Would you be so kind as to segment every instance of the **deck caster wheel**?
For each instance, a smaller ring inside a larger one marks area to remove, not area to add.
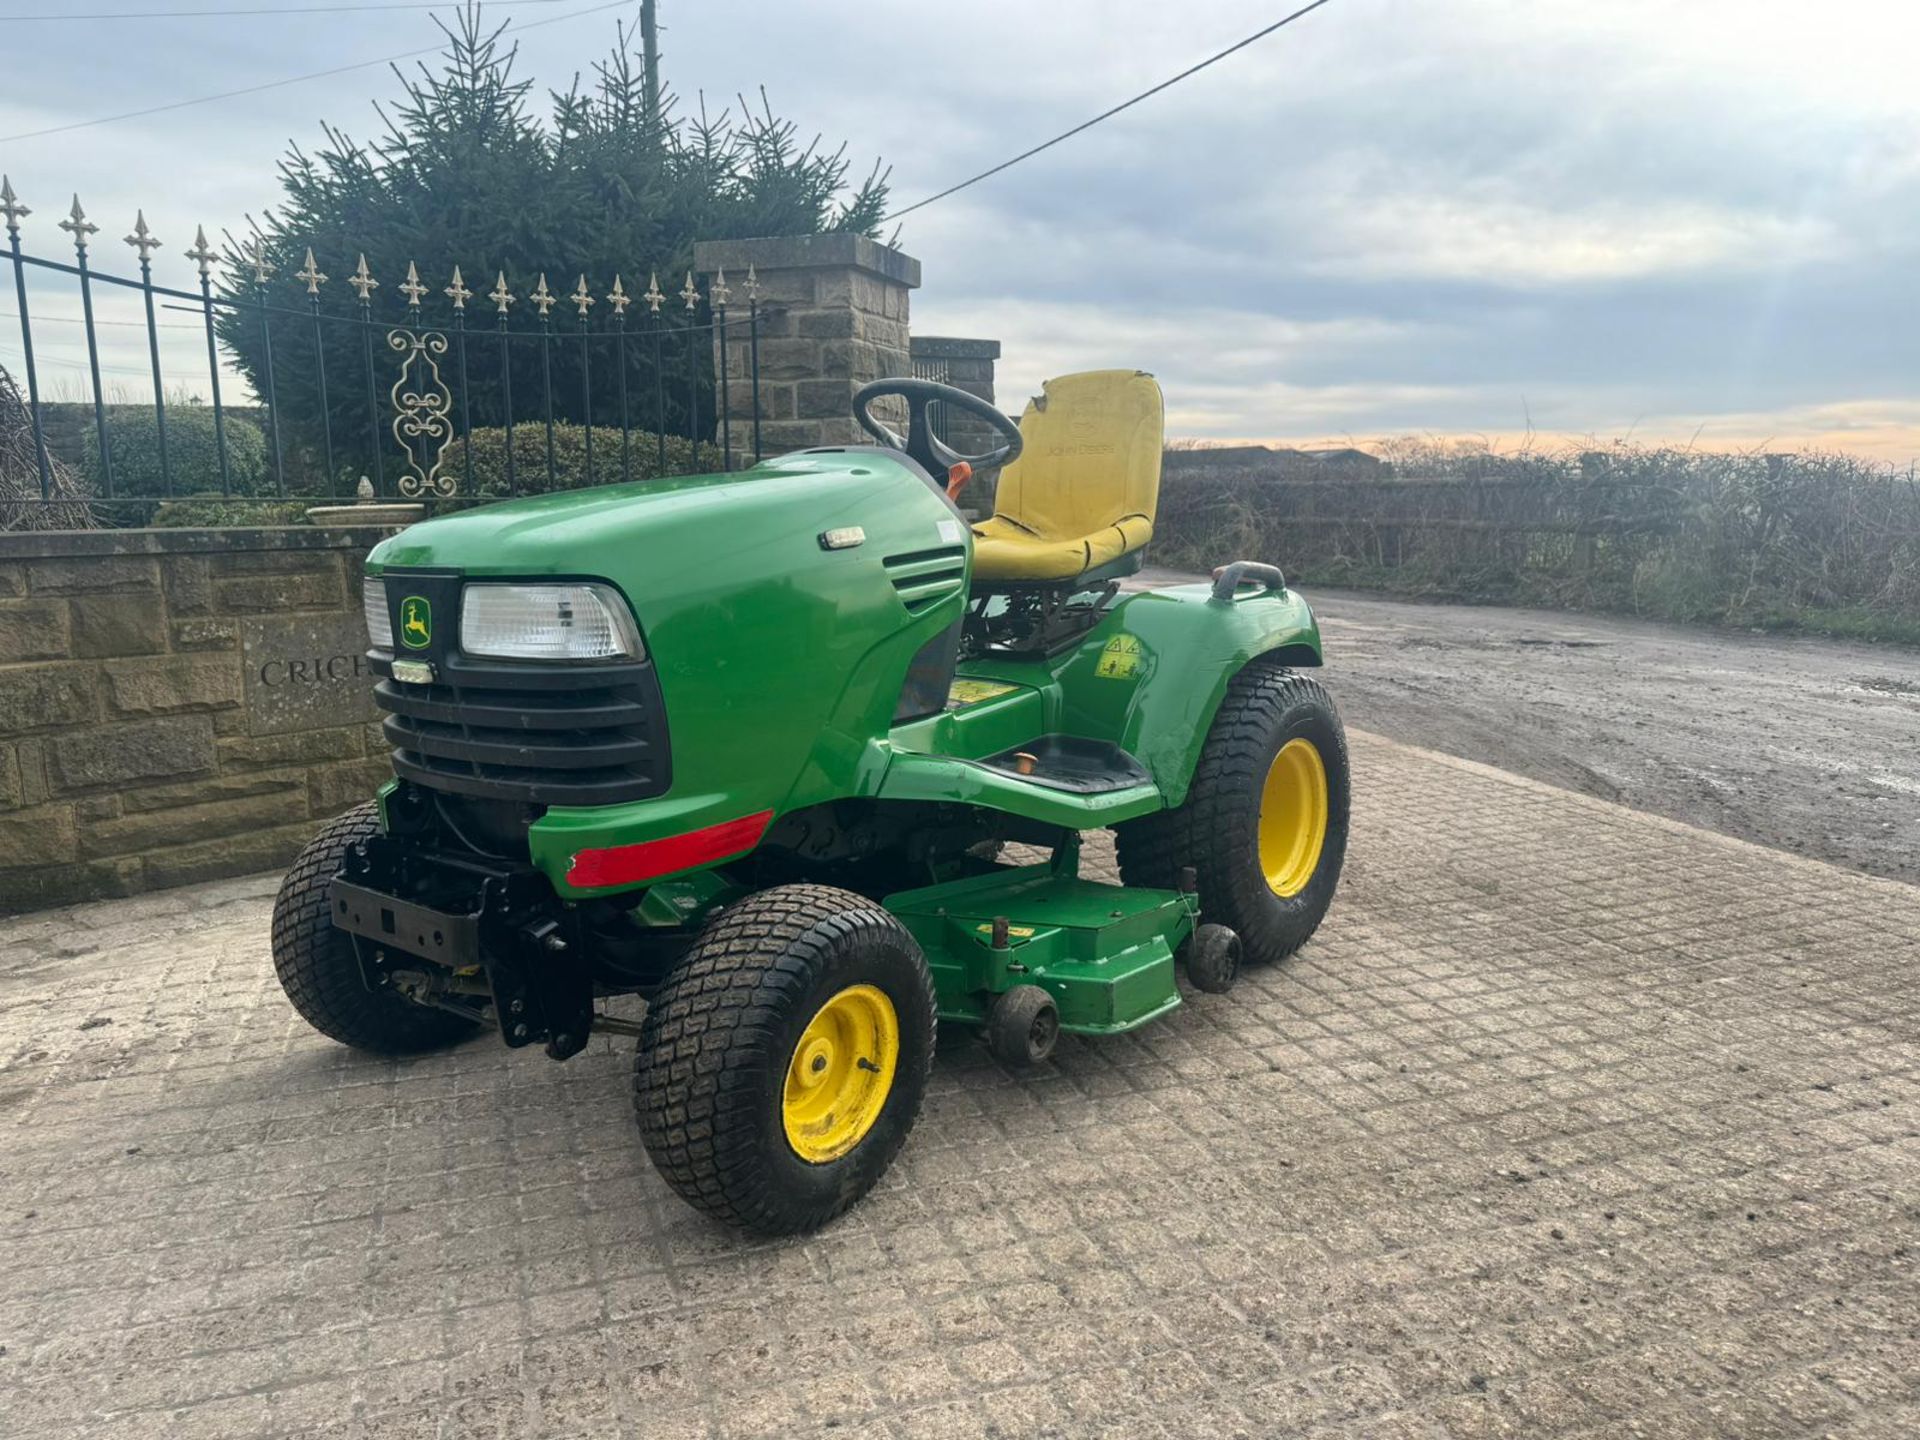
[[[1242,947],[1238,935],[1229,927],[1218,924],[1202,924],[1196,929],[1183,948],[1188,977],[1198,990],[1212,994],[1224,994],[1233,987],[1239,975]]]
[[[995,1057],[1010,1068],[1023,1069],[1043,1064],[1052,1054],[1060,1032],[1057,1006],[1049,993],[1037,985],[1019,985],[1003,993],[993,1002],[986,1025],[986,1036],[989,1049]]]

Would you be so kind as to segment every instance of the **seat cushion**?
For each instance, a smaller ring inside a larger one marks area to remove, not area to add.
[[[1050,378],[1022,415],[1023,453],[998,477],[995,511],[1035,534],[1054,539],[1069,539],[1090,534],[1129,515],[1154,516],[1160,476],[1163,438],[1161,391],[1152,376],[1140,371],[1110,369]]]
[[[999,514],[973,527],[975,539],[973,578],[982,581],[1067,582],[1145,545],[1152,537],[1152,522],[1142,515],[1127,516],[1087,535],[1066,539],[1048,539],[1026,530]]]
[[[1160,475],[1163,432],[1161,391],[1151,375],[1135,370],[1109,370],[1050,378],[1022,415],[1023,454],[998,477],[994,516],[975,527],[974,576],[983,581],[1068,582],[1145,545],[1152,534]]]

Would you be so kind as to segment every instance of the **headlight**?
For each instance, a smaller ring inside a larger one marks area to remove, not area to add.
[[[384,583],[380,578],[367,577],[363,581],[363,604],[366,626],[371,644],[374,648],[392,650],[394,643]]]
[[[644,653],[634,622],[622,597],[610,585],[573,583],[569,584],[468,584],[463,591],[460,633],[460,648],[469,655],[532,660],[591,660],[624,657],[640,658]]]

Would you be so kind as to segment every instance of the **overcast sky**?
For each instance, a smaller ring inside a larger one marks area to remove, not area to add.
[[[1905,462],[1920,454],[1920,10],[1894,0],[1610,0],[1333,0],[1324,9],[1079,138],[905,220],[898,244],[925,264],[914,329],[1002,340],[1001,402],[1013,410],[1044,374],[1134,364],[1161,376],[1173,433],[1220,438],[1369,439],[1410,434],[1664,439],[1718,446],[1830,444]],[[779,112],[892,167],[897,203],[918,199],[1149,86],[1293,8],[1242,0],[917,3],[661,0],[666,79],[685,98],[704,90],[710,107],[763,83]],[[122,268],[136,205],[166,243],[156,269],[176,284],[192,275],[179,253],[199,222],[214,230],[276,198],[274,165],[289,141],[314,142],[322,117],[364,134],[397,82],[377,67],[141,119],[0,144],[0,166],[35,213],[26,223],[27,248],[58,254],[57,222],[76,189],[96,221],[99,263]],[[0,23],[0,136],[431,46],[437,34],[425,10],[281,17]],[[557,87],[610,45],[619,8],[523,1],[487,7],[525,25],[520,72]],[[278,7],[382,0],[4,0],[0,14]],[[39,325],[49,387],[84,395],[77,326]],[[140,331],[124,327],[109,358],[115,383],[143,392]],[[195,383],[196,332],[168,331],[168,369]],[[11,287],[0,298],[0,364],[18,361]]]

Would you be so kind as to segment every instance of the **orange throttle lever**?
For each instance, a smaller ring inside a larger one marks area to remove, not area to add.
[[[959,496],[973,477],[973,468],[967,461],[961,461],[950,466],[947,477],[946,494],[950,501],[957,501]]]

